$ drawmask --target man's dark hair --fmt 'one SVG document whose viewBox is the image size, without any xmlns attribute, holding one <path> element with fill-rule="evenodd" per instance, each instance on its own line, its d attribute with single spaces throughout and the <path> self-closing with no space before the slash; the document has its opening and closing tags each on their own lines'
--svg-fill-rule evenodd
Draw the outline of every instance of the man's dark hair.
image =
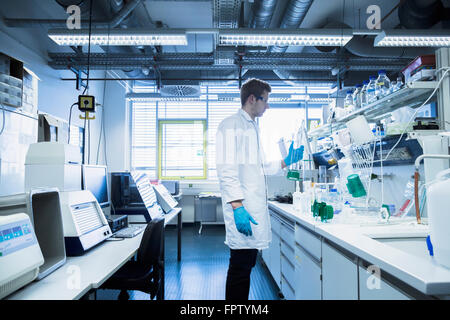
<svg viewBox="0 0 450 320">
<path fill-rule="evenodd" d="M 240 95 L 241 101 L 241 105 L 244 106 L 249 96 L 253 94 L 256 98 L 262 95 L 264 91 L 271 92 L 271 86 L 266 82 L 262 80 L 256 79 L 250 79 L 244 83 L 241 88 Z"/>
</svg>

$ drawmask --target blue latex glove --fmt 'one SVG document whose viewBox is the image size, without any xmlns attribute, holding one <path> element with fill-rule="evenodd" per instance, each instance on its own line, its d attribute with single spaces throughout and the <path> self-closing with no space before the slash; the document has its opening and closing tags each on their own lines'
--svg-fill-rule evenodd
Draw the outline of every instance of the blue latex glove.
<svg viewBox="0 0 450 320">
<path fill-rule="evenodd" d="M 303 145 L 298 148 L 294 150 L 293 143 L 293 141 L 290 146 L 288 155 L 287 156 L 284 160 L 284 161 L 287 167 L 288 166 L 301 160 L 302 160 L 304 147 Z"/>
<path fill-rule="evenodd" d="M 238 231 L 246 235 L 247 236 L 252 235 L 252 231 L 249 220 L 250 221 L 256 225 L 258 224 L 247 211 L 243 206 L 233 209 L 234 213 L 234 217 L 236 226 Z"/>
</svg>

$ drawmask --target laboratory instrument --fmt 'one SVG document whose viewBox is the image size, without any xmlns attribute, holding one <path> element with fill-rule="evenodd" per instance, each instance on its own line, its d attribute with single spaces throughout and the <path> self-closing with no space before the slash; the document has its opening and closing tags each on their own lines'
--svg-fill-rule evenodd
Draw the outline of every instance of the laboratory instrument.
<svg viewBox="0 0 450 320">
<path fill-rule="evenodd" d="M 110 237 L 112 233 L 108 223 L 96 199 L 90 191 L 85 190 L 79 191 L 60 192 L 61 206 L 64 229 L 64 237 L 67 255 L 70 256 L 78 256 L 83 254 L 88 250 Z"/>
<path fill-rule="evenodd" d="M 37 280 L 42 279 L 66 263 L 66 253 L 64 243 L 64 234 L 59 195 L 57 188 L 42 189 L 34 189 L 26 193 L 0 197 L 0 216 L 2 216 L 25 212 L 28 215 L 33 226 L 34 232 L 44 259 L 44 263 L 39 268 L 39 272 L 37 276 Z"/>
<path fill-rule="evenodd" d="M 165 187 L 164 185 L 160 184 L 152 184 L 153 187 L 157 197 L 158 202 L 160 205 L 162 209 L 166 215 L 168 213 L 178 205 L 178 203 L 169 192 Z"/>
<path fill-rule="evenodd" d="M 38 142 L 30 145 L 26 156 L 25 165 L 25 190 L 28 191 L 34 188 L 51 187 L 56 187 L 60 191 L 70 191 L 81 190 L 81 156 L 80 149 L 73 145 L 55 142 Z"/>
<path fill-rule="evenodd" d="M 29 283 L 33 281 L 38 275 L 40 266 L 44 263 L 44 259 L 36 237 L 34 231 L 30 218 L 26 213 L 17 213 L 0 217 L 0 260 L 1 264 L 0 281 L 0 300 Z"/>
</svg>

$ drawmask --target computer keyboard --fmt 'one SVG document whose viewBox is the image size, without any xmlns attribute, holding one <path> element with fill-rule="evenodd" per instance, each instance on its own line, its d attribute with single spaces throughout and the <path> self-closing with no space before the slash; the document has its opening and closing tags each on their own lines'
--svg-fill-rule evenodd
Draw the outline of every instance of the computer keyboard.
<svg viewBox="0 0 450 320">
<path fill-rule="evenodd" d="M 118 231 L 114 234 L 114 237 L 121 238 L 130 238 L 134 237 L 144 231 L 146 227 L 146 225 L 140 225 L 136 226 L 130 226 L 125 228 Z"/>
</svg>

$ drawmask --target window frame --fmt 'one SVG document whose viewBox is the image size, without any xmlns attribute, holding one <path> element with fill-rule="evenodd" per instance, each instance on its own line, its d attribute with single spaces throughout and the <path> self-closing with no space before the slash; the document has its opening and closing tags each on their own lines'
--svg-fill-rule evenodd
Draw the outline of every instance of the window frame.
<svg viewBox="0 0 450 320">
<path fill-rule="evenodd" d="M 208 180 L 207 147 L 207 119 L 157 119 L 157 130 L 158 134 L 157 137 L 158 141 L 157 146 L 158 151 L 157 154 L 157 173 L 158 179 L 163 180 Z M 203 127 L 203 176 L 162 176 L 162 132 L 163 124 L 169 123 L 174 124 L 198 123 L 198 122 L 202 123 Z"/>
</svg>

